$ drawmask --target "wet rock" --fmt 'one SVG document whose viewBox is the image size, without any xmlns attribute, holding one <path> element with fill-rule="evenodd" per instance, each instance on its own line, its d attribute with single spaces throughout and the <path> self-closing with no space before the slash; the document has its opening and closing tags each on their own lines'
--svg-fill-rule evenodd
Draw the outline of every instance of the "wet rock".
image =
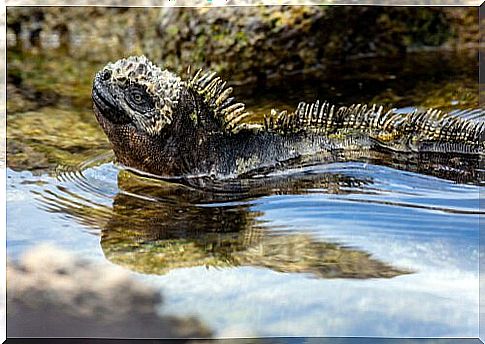
<svg viewBox="0 0 485 344">
<path fill-rule="evenodd" d="M 214 8 L 176 8 L 172 7 L 152 8 L 114 8 L 88 7 L 12 8 L 8 8 L 7 25 L 10 33 L 15 32 L 16 38 L 11 37 L 9 41 L 29 49 L 65 48 L 72 57 L 94 61 L 103 61 L 117 59 L 122 56 L 144 53 L 157 62 L 180 73 L 189 65 L 196 68 L 207 67 L 226 75 L 231 75 L 231 80 L 241 83 L 254 82 L 296 73 L 310 73 L 331 61 L 340 61 L 354 57 L 373 55 L 391 56 L 424 46 L 460 45 L 478 42 L 478 13 L 476 8 L 447 8 L 308 6 L 233 6 Z"/>
<path fill-rule="evenodd" d="M 55 167 L 59 165 L 69 165 L 74 166 L 84 161 L 95 154 L 109 150 L 109 144 L 96 125 L 91 113 L 82 110 L 71 108 L 62 109 L 53 107 L 44 107 L 31 111 L 21 113 L 13 114 L 8 115 L 9 124 L 7 130 L 7 166 L 15 170 L 29 170 L 38 173 L 53 172 Z"/>
<path fill-rule="evenodd" d="M 9 262 L 7 268 L 7 330 L 10 337 L 20 336 L 51 337 L 134 337 L 142 338 L 151 337 L 210 337 L 210 331 L 194 318 L 184 319 L 165 315 L 161 317 L 157 312 L 157 307 L 162 301 L 160 294 L 156 289 L 135 279 L 126 271 L 112 266 L 98 265 L 81 260 L 63 251 L 50 246 L 40 246 L 25 254 L 19 262 Z"/>
</svg>

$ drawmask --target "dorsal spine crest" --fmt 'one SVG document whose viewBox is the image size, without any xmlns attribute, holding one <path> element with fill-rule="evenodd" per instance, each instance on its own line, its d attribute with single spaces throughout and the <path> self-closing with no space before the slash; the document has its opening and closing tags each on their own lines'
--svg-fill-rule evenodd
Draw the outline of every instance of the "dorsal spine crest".
<svg viewBox="0 0 485 344">
<path fill-rule="evenodd" d="M 272 110 L 270 114 L 264 117 L 264 130 L 282 133 L 302 132 L 328 135 L 344 130 L 352 131 L 357 129 L 376 138 L 384 137 L 397 138 L 422 142 L 431 141 L 469 144 L 477 147 L 485 128 L 485 110 L 470 109 L 451 114 L 432 108 L 425 110 L 414 109 L 411 113 L 402 113 L 393 108 L 386 109 L 382 106 L 361 104 L 354 104 L 348 107 L 344 106 L 338 107 L 327 102 L 317 101 L 313 103 L 300 102 L 294 112 Z"/>
<path fill-rule="evenodd" d="M 187 84 L 188 88 L 194 91 L 202 97 L 205 103 L 212 111 L 214 116 L 214 120 L 223 124 L 221 129 L 231 132 L 236 132 L 249 126 L 244 124 L 244 120 L 249 114 L 245 109 L 245 103 L 235 103 L 235 98 L 230 96 L 233 90 L 233 87 L 226 87 L 227 83 L 218 76 L 216 72 L 205 72 L 200 68 L 193 77 L 189 77 Z"/>
</svg>

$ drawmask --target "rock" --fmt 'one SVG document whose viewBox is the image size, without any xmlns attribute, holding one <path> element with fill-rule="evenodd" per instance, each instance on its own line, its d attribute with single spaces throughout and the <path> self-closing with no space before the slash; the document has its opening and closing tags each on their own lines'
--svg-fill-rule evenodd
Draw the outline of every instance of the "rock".
<svg viewBox="0 0 485 344">
<path fill-rule="evenodd" d="M 139 338 L 156 337 L 178 338 L 183 337 L 208 337 L 212 333 L 193 317 L 185 319 L 157 314 L 157 307 L 162 301 L 159 291 L 153 287 L 136 280 L 126 270 L 106 265 L 97 265 L 77 258 L 66 252 L 51 246 L 42 245 L 26 253 L 19 262 L 7 262 L 7 330 L 10 337 L 135 337 Z"/>
<path fill-rule="evenodd" d="M 207 67 L 224 75 L 230 75 L 232 80 L 239 83 L 260 82 L 289 74 L 311 72 L 332 61 L 340 61 L 354 57 L 372 55 L 391 56 L 424 46 L 460 45 L 478 41 L 478 10 L 474 8 L 442 8 L 339 6 L 228 6 L 216 8 L 205 7 L 193 8 L 170 7 L 152 8 L 49 7 L 40 8 L 9 8 L 7 19 L 10 43 L 29 49 L 48 49 L 65 47 L 70 55 L 77 59 L 86 59 L 97 62 L 117 59 L 122 56 L 143 53 L 156 62 L 179 73 L 184 71 L 190 65 L 195 68 Z"/>
</svg>

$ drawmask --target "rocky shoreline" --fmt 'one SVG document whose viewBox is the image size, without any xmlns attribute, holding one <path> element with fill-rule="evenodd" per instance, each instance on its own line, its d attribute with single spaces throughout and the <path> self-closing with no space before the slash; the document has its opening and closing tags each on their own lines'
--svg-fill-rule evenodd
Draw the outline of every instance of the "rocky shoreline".
<svg viewBox="0 0 485 344">
<path fill-rule="evenodd" d="M 237 83 L 264 83 L 266 79 L 297 73 L 314 73 L 330 62 L 341 62 L 351 58 L 367 56 L 394 56 L 421 49 L 441 47 L 455 48 L 479 44 L 478 8 L 337 6 L 309 6 L 247 6 L 183 8 L 177 7 L 144 8 L 64 7 L 9 7 L 7 13 L 7 40 L 9 49 L 17 48 L 27 50 L 62 50 L 74 58 L 98 62 L 117 59 L 122 56 L 142 53 L 165 67 L 182 74 L 189 64 L 195 68 L 209 68 L 224 75 L 228 75 Z"/>
</svg>

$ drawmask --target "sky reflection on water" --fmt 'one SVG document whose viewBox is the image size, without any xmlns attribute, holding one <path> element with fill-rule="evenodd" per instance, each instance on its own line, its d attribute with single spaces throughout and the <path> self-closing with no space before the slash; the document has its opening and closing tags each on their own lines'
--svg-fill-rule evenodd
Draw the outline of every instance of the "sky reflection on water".
<svg viewBox="0 0 485 344">
<path fill-rule="evenodd" d="M 323 167 L 328 172 L 339 172 L 372 179 L 373 183 L 363 186 L 356 192 L 331 194 L 319 192 L 291 195 L 270 195 L 250 200 L 248 211 L 256 214 L 257 223 L 270 233 L 305 233 L 321 241 L 336 243 L 342 247 L 370 253 L 371 257 L 413 273 L 387 279 L 336 279 L 318 278 L 306 273 L 284 273 L 262 267 L 244 266 L 225 268 L 198 266 L 171 269 L 165 274 L 159 275 L 134 273 L 136 277 L 160 286 L 165 298 L 163 312 L 195 315 L 216 330 L 216 336 L 286 335 L 295 336 L 476 336 L 478 332 L 478 186 L 460 185 L 436 178 L 406 173 L 385 167 L 358 163 L 346 163 Z M 73 215 L 46 213 L 42 208 L 42 196 L 49 188 L 54 196 L 62 194 L 54 186 L 60 184 L 74 194 L 81 195 L 80 187 L 70 180 L 62 182 L 46 176 L 34 177 L 28 172 L 19 173 L 9 170 L 7 192 L 8 254 L 15 257 L 35 244 L 48 241 L 86 257 L 98 260 L 106 260 L 99 244 L 99 228 L 88 226 Z M 90 185 L 103 188 L 100 194 L 84 192 L 91 202 L 110 208 L 113 196 L 118 192 L 115 176 L 119 169 L 110 163 L 83 171 Z M 367 203 L 369 199 L 388 204 Z M 216 203 L 208 206 L 221 206 Z"/>
</svg>

